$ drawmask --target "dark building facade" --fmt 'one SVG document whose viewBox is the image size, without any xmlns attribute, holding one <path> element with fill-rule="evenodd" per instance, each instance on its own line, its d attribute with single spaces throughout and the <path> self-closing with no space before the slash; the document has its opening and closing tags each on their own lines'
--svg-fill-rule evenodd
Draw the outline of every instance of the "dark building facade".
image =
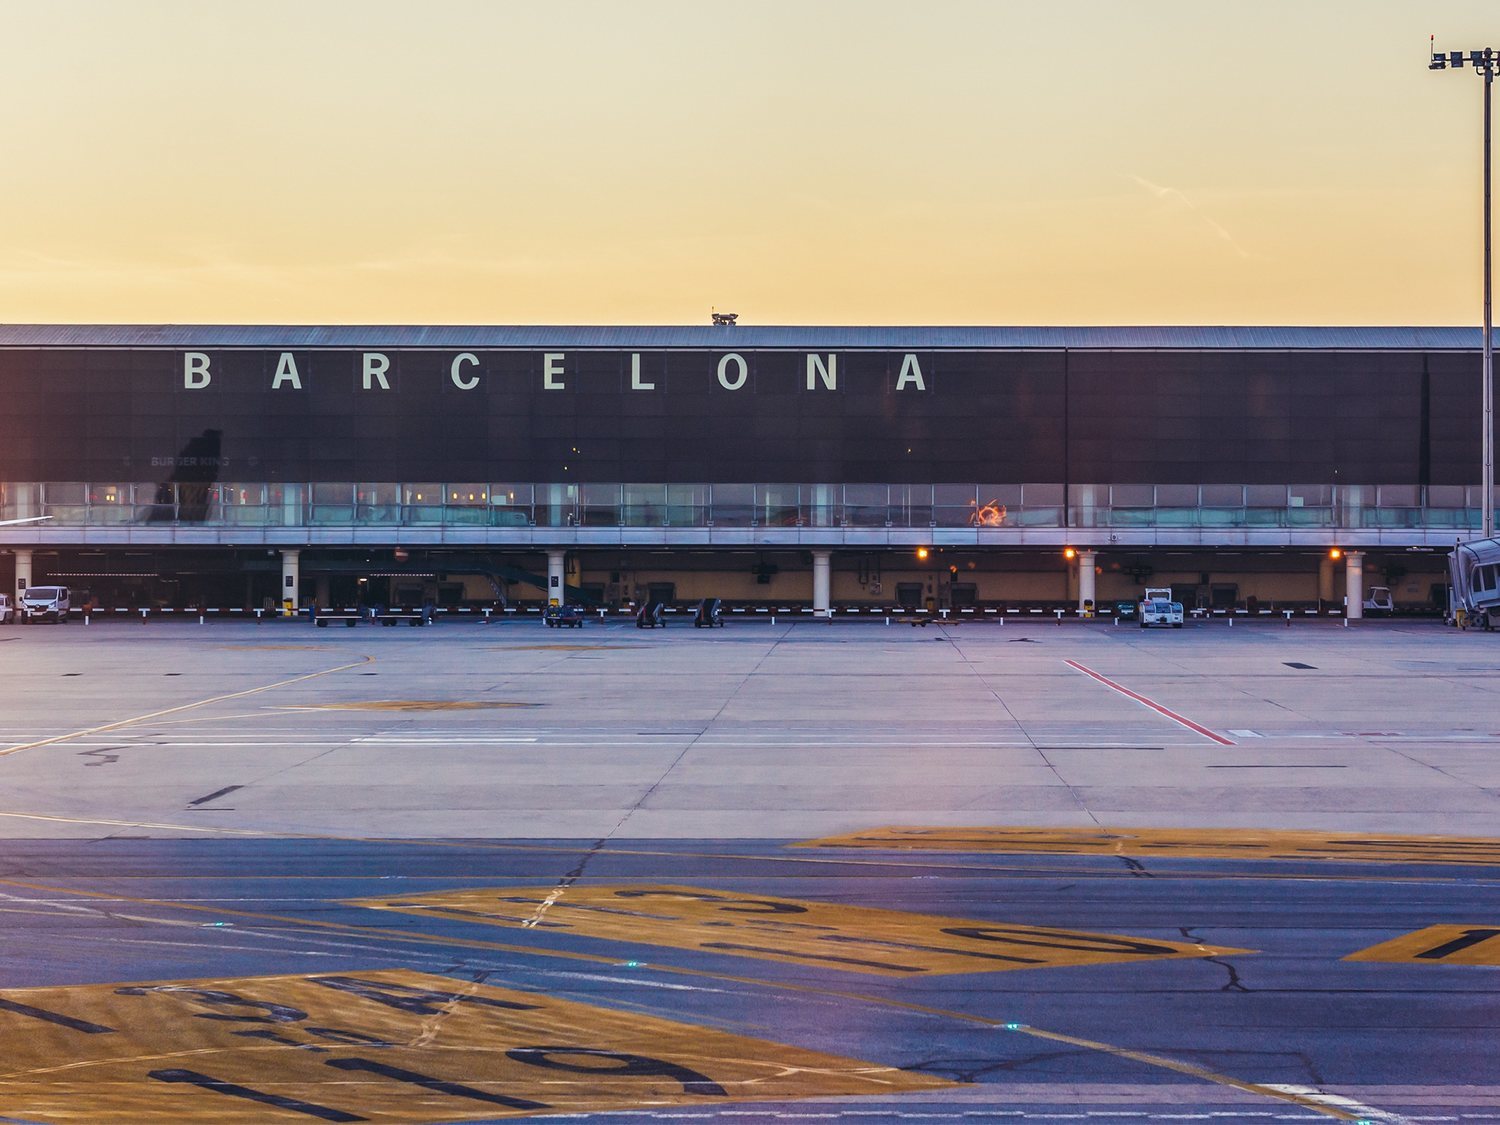
<svg viewBox="0 0 1500 1125">
<path fill-rule="evenodd" d="M 571 574 L 620 569 L 621 551 L 677 548 L 682 565 L 712 571 L 729 554 L 814 551 L 852 562 L 924 545 L 1000 560 L 1070 545 L 1148 557 L 1162 550 L 1316 552 L 1334 546 L 1420 553 L 1450 543 L 1478 526 L 1480 359 L 1477 332 L 1458 329 L 1173 328 L 527 328 L 20 326 L 0 330 L 0 519 L 37 521 L 0 528 L 0 543 L 68 568 L 70 553 L 152 550 L 152 566 L 171 570 L 174 551 L 299 550 L 309 576 L 322 555 L 342 568 L 396 549 L 514 557 L 572 551 Z"/>
</svg>

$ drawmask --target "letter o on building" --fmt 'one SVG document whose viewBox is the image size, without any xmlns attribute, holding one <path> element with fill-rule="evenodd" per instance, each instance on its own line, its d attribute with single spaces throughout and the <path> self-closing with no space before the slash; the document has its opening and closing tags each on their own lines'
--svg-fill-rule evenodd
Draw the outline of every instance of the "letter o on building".
<svg viewBox="0 0 1500 1125">
<path fill-rule="evenodd" d="M 737 353 L 728 353 L 719 360 L 717 367 L 717 379 L 724 388 L 731 391 L 741 389 L 746 383 L 748 376 L 748 366 L 743 357 Z M 738 368 L 738 377 L 733 382 L 726 376 L 731 362 Z"/>
</svg>

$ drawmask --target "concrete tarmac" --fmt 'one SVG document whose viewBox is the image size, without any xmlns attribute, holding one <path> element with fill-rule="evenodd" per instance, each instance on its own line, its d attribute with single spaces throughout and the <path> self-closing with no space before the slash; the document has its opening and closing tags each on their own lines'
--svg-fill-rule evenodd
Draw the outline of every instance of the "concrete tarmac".
<svg viewBox="0 0 1500 1125">
<path fill-rule="evenodd" d="M 933 626 L 736 622 L 719 631 L 598 624 L 561 632 L 530 622 L 320 630 L 291 622 L 0 628 L 0 1045 L 0 1119 L 18 1121 L 471 1121 L 567 1113 L 597 1123 L 649 1119 L 1257 1120 L 1500 1121 L 1496 968 L 1500 963 L 1500 637 L 1403 622 L 1198 625 L 1156 632 L 1099 623 Z"/>
</svg>

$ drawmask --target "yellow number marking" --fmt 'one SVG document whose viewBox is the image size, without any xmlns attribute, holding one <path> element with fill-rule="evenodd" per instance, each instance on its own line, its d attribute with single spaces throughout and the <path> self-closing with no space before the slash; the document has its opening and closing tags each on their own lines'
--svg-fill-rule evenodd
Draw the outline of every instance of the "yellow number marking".
<svg viewBox="0 0 1500 1125">
<path fill-rule="evenodd" d="M 694 1106 L 837 1095 L 877 1095 L 947 1088 L 947 1080 L 632 1013 L 413 971 L 370 972 L 0 991 L 0 1108 L 7 1118 L 46 1123 L 106 1121 L 116 1125 L 165 1125 L 187 1121 L 232 1125 L 318 1121 L 427 1123 L 551 1113 L 586 1113 L 641 1106 Z"/>
<path fill-rule="evenodd" d="M 1405 962 L 1434 964 L 1500 965 L 1500 924 L 1487 925 L 1434 925 L 1360 951 L 1345 958 L 1349 961 Z"/>
<path fill-rule="evenodd" d="M 465 889 L 410 896 L 353 900 L 354 905 L 455 920 L 734 955 L 895 977 L 1203 957 L 1251 951 L 1109 934 L 1010 924 L 671 886 L 571 887 L 560 897 L 538 888 Z"/>
</svg>

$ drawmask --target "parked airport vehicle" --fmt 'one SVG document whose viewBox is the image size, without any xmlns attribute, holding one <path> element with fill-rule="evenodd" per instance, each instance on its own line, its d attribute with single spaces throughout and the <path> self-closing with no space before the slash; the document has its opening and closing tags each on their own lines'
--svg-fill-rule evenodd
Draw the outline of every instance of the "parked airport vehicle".
<svg viewBox="0 0 1500 1125">
<path fill-rule="evenodd" d="M 723 626 L 722 611 L 722 604 L 720 598 L 705 598 L 700 602 L 695 615 L 694 628 L 705 627 Z"/>
<path fill-rule="evenodd" d="M 653 628 L 658 626 L 665 627 L 666 623 L 664 616 L 664 604 L 658 601 L 650 601 L 643 604 L 637 613 L 635 623 L 637 628 Z"/>
<path fill-rule="evenodd" d="M 581 627 L 585 618 L 585 608 L 578 605 L 548 605 L 544 611 L 543 618 L 545 624 L 549 627 Z"/>
<path fill-rule="evenodd" d="M 0 594 L 0 624 L 9 624 L 15 620 L 15 609 L 8 594 Z"/>
<path fill-rule="evenodd" d="M 1389 614 L 1393 612 L 1394 606 L 1392 592 L 1388 587 L 1380 586 L 1372 586 L 1368 590 L 1362 604 L 1366 615 Z"/>
<path fill-rule="evenodd" d="M 65 624 L 70 610 L 70 590 L 63 586 L 34 586 L 26 589 L 20 595 L 19 607 L 21 623 L 40 621 Z"/>
<path fill-rule="evenodd" d="M 1148 588 L 1139 607 L 1139 623 L 1141 628 L 1158 625 L 1183 628 L 1184 612 L 1182 604 L 1171 599 L 1171 590 L 1167 588 Z"/>
<path fill-rule="evenodd" d="M 1449 558 L 1450 584 L 1449 621 L 1464 627 L 1473 623 L 1492 630 L 1500 621 L 1500 537 L 1458 544 Z"/>
</svg>

